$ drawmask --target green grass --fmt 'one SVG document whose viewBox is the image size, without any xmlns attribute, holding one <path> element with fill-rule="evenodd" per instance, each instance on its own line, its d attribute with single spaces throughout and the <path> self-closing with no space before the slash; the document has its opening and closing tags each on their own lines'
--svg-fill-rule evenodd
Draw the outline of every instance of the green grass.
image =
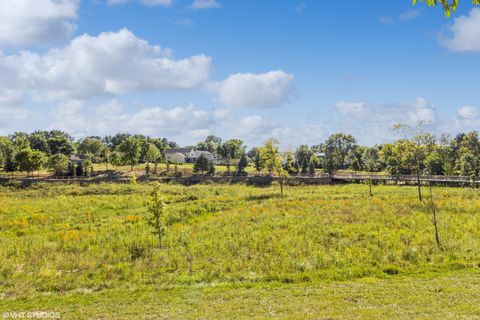
<svg viewBox="0 0 480 320">
<path fill-rule="evenodd" d="M 43 178 L 53 176 L 53 173 L 48 171 L 47 168 L 34 172 L 29 175 L 25 172 L 7 172 L 0 170 L 0 177 L 9 178 L 14 177 L 16 178 L 39 177 Z M 108 168 L 108 171 L 115 171 L 122 174 L 130 174 L 132 168 L 130 165 L 114 166 L 110 164 L 107 167 L 106 164 L 99 164 L 95 163 L 93 166 L 94 173 L 105 172 Z M 189 163 L 177 164 L 177 171 L 184 176 L 189 176 L 193 174 L 193 164 Z M 175 164 L 170 164 L 169 172 L 167 175 L 167 165 L 164 163 L 158 163 L 157 169 L 159 174 L 174 176 L 174 172 Z M 133 168 L 137 175 L 144 175 L 145 173 L 146 164 L 137 164 Z M 223 165 L 216 165 L 216 175 L 228 173 L 227 167 Z M 249 165 L 245 170 L 249 174 L 257 173 L 253 165 Z M 232 174 L 235 170 L 235 166 L 232 165 L 230 169 Z M 154 164 L 150 164 L 150 169 L 153 173 Z"/>
<path fill-rule="evenodd" d="M 480 280 L 480 196 L 477 190 L 440 188 L 434 190 L 439 216 L 440 235 L 445 251 L 440 251 L 436 246 L 428 205 L 418 202 L 415 187 L 374 187 L 374 198 L 368 197 L 368 187 L 361 185 L 288 187 L 284 199 L 278 196 L 278 187 L 256 188 L 239 185 L 200 185 L 191 187 L 165 185 L 164 190 L 169 204 L 168 227 L 163 248 L 159 248 L 146 221 L 145 199 L 152 186 L 106 184 L 85 186 L 71 185 L 50 186 L 39 184 L 27 189 L 0 188 L 0 311 L 23 310 L 55 310 L 72 319 L 103 318 L 224 318 L 251 317 L 316 318 L 357 318 L 356 315 L 372 318 L 433 318 L 439 312 L 446 318 L 479 318 Z"/>
</svg>

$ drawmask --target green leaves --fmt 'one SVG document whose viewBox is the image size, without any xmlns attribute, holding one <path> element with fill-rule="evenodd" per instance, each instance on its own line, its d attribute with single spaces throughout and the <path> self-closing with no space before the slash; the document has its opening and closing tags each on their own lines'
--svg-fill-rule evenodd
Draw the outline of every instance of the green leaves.
<svg viewBox="0 0 480 320">
<path fill-rule="evenodd" d="M 448 17 L 452 14 L 451 13 L 457 10 L 459 4 L 459 0 L 413 0 L 413 5 L 417 5 L 417 2 L 421 2 L 425 3 L 429 6 L 434 6 L 441 5 L 443 8 L 447 17 Z M 473 5 L 478 5 L 480 4 L 480 0 L 472 0 Z"/>
</svg>

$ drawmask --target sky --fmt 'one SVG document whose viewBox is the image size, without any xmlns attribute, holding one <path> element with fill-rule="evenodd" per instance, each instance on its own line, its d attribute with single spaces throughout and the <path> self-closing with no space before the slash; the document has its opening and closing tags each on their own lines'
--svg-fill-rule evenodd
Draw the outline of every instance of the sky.
<svg viewBox="0 0 480 320">
<path fill-rule="evenodd" d="M 101 136 L 124 132 L 168 138 L 182 145 L 192 145 L 211 134 L 227 139 L 240 138 L 250 146 L 255 146 L 272 137 L 280 140 L 284 148 L 294 148 L 300 144 L 318 144 L 331 134 L 341 132 L 353 134 L 361 144 L 370 145 L 392 141 L 397 138 L 390 128 L 396 123 L 414 124 L 420 121 L 428 122 L 433 133 L 454 134 L 480 128 L 480 92 L 478 85 L 480 66 L 480 8 L 474 8 L 469 1 L 463 0 L 458 10 L 448 19 L 440 8 L 429 8 L 423 5 L 412 6 L 412 0 L 355 0 L 337 1 L 313 0 L 0 0 L 0 135 L 23 131 L 58 129 L 66 131 L 76 137 Z"/>
</svg>

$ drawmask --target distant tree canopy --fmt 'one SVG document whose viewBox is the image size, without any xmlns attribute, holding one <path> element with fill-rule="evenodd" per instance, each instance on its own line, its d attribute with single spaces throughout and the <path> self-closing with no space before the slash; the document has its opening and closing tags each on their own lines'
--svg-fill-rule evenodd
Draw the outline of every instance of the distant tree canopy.
<svg viewBox="0 0 480 320">
<path fill-rule="evenodd" d="M 346 133 L 335 133 L 317 144 L 310 146 L 302 144 L 292 151 L 281 150 L 279 141 L 271 140 L 262 146 L 250 148 L 247 153 L 243 140 L 233 139 L 223 141 L 220 137 L 210 136 L 196 145 L 196 150 L 212 151 L 216 163 L 227 165 L 231 174 L 246 174 L 248 166 L 254 167 L 258 174 L 264 173 L 298 175 L 311 175 L 317 172 L 335 173 L 340 170 L 350 170 L 356 172 L 386 172 L 392 175 L 461 175 L 471 177 L 480 176 L 480 137 L 477 131 L 460 133 L 453 137 L 448 135 L 436 136 L 414 126 L 396 126 L 397 132 L 403 134 L 396 141 L 372 146 L 360 146 L 355 137 Z M 57 175 L 64 174 L 81 176 L 91 174 L 94 163 L 103 163 L 108 172 L 108 165 L 115 167 L 126 165 L 134 166 L 140 163 L 155 164 L 153 173 L 157 173 L 157 164 L 165 160 L 165 150 L 178 145 L 167 139 L 121 133 L 113 136 L 101 137 L 88 137 L 76 140 L 64 131 L 55 131 L 16 132 L 8 136 L 0 136 L 0 171 L 11 173 L 15 171 L 23 171 L 29 174 L 40 169 L 47 169 Z M 215 173 L 215 167 L 209 156 L 209 161 L 202 163 L 198 172 L 211 174 Z M 236 169 L 230 171 L 232 165 Z"/>
<path fill-rule="evenodd" d="M 414 6 L 417 2 L 421 2 L 425 3 L 430 6 L 434 6 L 441 5 L 443 8 L 447 16 L 450 16 L 452 12 L 453 12 L 457 9 L 459 4 L 459 0 L 413 0 L 413 2 Z M 480 0 L 472 0 L 473 5 L 478 5 L 480 4 Z"/>
</svg>

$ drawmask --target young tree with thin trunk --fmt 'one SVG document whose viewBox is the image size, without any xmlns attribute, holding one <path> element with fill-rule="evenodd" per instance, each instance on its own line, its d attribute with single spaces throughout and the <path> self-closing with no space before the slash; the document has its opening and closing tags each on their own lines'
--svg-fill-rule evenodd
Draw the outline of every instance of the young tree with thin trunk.
<svg viewBox="0 0 480 320">
<path fill-rule="evenodd" d="M 433 196 L 433 184 L 434 183 L 430 182 L 430 201 L 429 205 L 432 213 L 432 221 L 434 228 L 435 235 L 435 239 L 437 246 L 439 250 L 443 250 L 440 240 L 438 228 L 437 213 L 436 207 Z"/>
<path fill-rule="evenodd" d="M 398 133 L 401 133 L 404 137 L 405 141 L 404 146 L 405 146 L 404 151 L 401 155 L 403 159 L 409 159 L 411 163 L 411 169 L 415 172 L 417 180 L 418 197 L 421 202 L 423 199 L 421 188 L 421 181 L 420 176 L 422 172 L 422 168 L 424 164 L 425 154 L 425 146 L 421 137 L 426 136 L 424 132 L 426 127 L 428 123 L 423 121 L 419 121 L 413 128 L 405 124 L 398 124 L 394 125 L 393 130 Z"/>
<path fill-rule="evenodd" d="M 265 163 L 265 166 L 269 173 L 277 176 L 279 180 L 281 194 L 282 198 L 284 194 L 283 190 L 284 186 L 284 180 L 288 177 L 288 173 L 284 170 L 283 165 L 283 158 L 279 150 L 279 141 L 275 139 L 270 139 L 265 142 L 263 149 L 263 155 Z"/>
<path fill-rule="evenodd" d="M 164 235 L 165 229 L 165 217 L 167 209 L 166 203 L 164 198 L 161 192 L 161 186 L 158 182 L 153 185 L 154 188 L 151 193 L 147 202 L 147 208 L 150 215 L 148 219 L 148 223 L 153 229 L 152 233 L 157 236 L 160 249 L 162 246 L 162 239 Z"/>
</svg>

